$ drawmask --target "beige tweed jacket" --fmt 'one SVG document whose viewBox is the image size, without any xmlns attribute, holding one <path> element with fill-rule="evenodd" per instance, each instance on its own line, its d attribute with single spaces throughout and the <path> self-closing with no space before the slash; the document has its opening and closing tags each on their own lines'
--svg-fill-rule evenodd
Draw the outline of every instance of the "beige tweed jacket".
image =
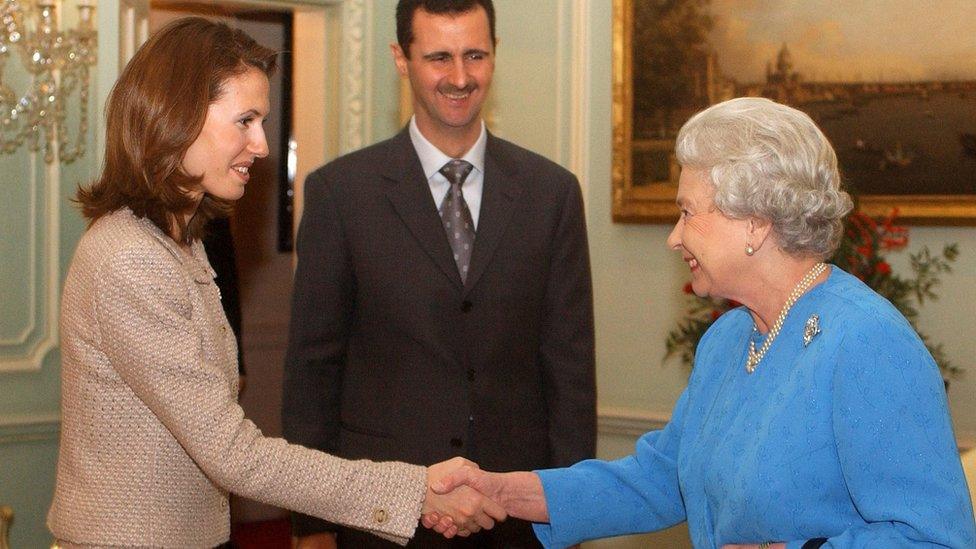
<svg viewBox="0 0 976 549">
<path fill-rule="evenodd" d="M 228 492 L 366 530 L 403 544 L 414 534 L 426 488 L 426 473 L 423 467 L 393 462 L 347 461 L 277 439 L 265 438 L 237 404 L 236 344 L 221 307 L 211 268 L 199 241 L 185 252 L 150 222 L 124 209 L 99 219 L 82 237 L 67 275 L 62 300 L 62 425 L 55 493 L 47 524 L 56 537 L 74 546 L 213 547 L 229 539 Z"/>
</svg>

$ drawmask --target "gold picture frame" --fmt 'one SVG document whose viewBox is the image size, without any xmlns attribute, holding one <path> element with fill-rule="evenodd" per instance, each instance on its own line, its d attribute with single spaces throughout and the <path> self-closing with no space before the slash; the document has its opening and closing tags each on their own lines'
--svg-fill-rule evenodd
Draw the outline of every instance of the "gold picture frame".
<svg viewBox="0 0 976 549">
<path fill-rule="evenodd" d="M 671 223 L 677 219 L 677 209 L 674 203 L 679 169 L 673 155 L 673 139 L 634 139 L 634 55 L 633 44 L 635 17 L 635 6 L 641 0 L 613 0 L 612 85 L 612 125 L 613 129 L 612 158 L 612 217 L 615 222 L 628 223 Z M 858 194 L 859 209 L 870 216 L 887 216 L 897 207 L 899 220 L 905 223 L 931 225 L 976 225 L 976 187 L 972 194 Z M 655 156 L 654 170 L 644 171 L 644 163 L 637 161 L 639 169 L 635 170 L 635 151 L 637 159 Z M 974 137 L 973 150 L 963 151 L 976 157 L 976 134 L 968 134 Z M 969 86 L 976 92 L 976 83 L 964 82 Z M 889 154 L 885 150 L 874 154 Z"/>
</svg>

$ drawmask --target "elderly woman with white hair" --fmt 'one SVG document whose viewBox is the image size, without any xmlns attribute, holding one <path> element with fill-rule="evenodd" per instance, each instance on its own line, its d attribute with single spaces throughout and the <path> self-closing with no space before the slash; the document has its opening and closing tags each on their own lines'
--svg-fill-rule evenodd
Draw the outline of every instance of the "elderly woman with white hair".
<svg viewBox="0 0 976 549">
<path fill-rule="evenodd" d="M 503 504 L 509 514 L 537 522 L 536 533 L 547 547 L 563 547 L 588 539 L 659 530 L 686 520 L 696 548 L 743 547 L 806 549 L 821 547 L 976 547 L 976 527 L 938 368 L 921 340 L 898 310 L 858 279 L 825 262 L 837 248 L 852 199 L 841 189 L 836 155 L 822 132 L 800 111 L 764 99 L 742 98 L 723 102 L 693 116 L 678 133 L 676 150 L 681 172 L 676 202 L 682 214 L 666 243 L 687 263 L 696 295 L 727 298 L 744 304 L 720 317 L 703 337 L 697 349 L 694 371 L 665 428 L 643 435 L 631 456 L 612 462 L 589 460 L 565 469 L 500 474 L 461 469 L 434 491 L 468 483 Z M 424 522 L 438 530 L 451 522 L 429 515 Z"/>
</svg>

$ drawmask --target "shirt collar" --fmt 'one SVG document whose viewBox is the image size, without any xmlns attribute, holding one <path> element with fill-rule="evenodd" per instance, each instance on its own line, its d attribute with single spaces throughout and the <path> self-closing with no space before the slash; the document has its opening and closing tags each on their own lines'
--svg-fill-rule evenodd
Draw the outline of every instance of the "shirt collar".
<svg viewBox="0 0 976 549">
<path fill-rule="evenodd" d="M 425 176 L 428 180 L 436 174 L 452 158 L 441 151 L 422 134 L 416 124 L 416 117 L 412 116 L 410 121 L 409 130 L 412 143 L 421 162 Z M 484 174 L 484 163 L 487 138 L 486 127 L 482 119 L 480 134 L 476 142 L 460 159 L 470 162 L 476 170 Z"/>
</svg>

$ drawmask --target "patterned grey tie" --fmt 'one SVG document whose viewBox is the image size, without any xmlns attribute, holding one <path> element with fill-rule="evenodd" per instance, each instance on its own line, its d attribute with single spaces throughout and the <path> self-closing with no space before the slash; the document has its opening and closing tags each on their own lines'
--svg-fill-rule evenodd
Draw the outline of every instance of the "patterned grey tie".
<svg viewBox="0 0 976 549">
<path fill-rule="evenodd" d="M 464 160 L 452 159 L 439 170 L 447 179 L 452 184 L 440 207 L 440 214 L 454 257 L 462 282 L 466 281 L 475 237 L 475 230 L 471 215 L 462 193 L 461 186 L 473 168 L 472 164 Z"/>
</svg>

